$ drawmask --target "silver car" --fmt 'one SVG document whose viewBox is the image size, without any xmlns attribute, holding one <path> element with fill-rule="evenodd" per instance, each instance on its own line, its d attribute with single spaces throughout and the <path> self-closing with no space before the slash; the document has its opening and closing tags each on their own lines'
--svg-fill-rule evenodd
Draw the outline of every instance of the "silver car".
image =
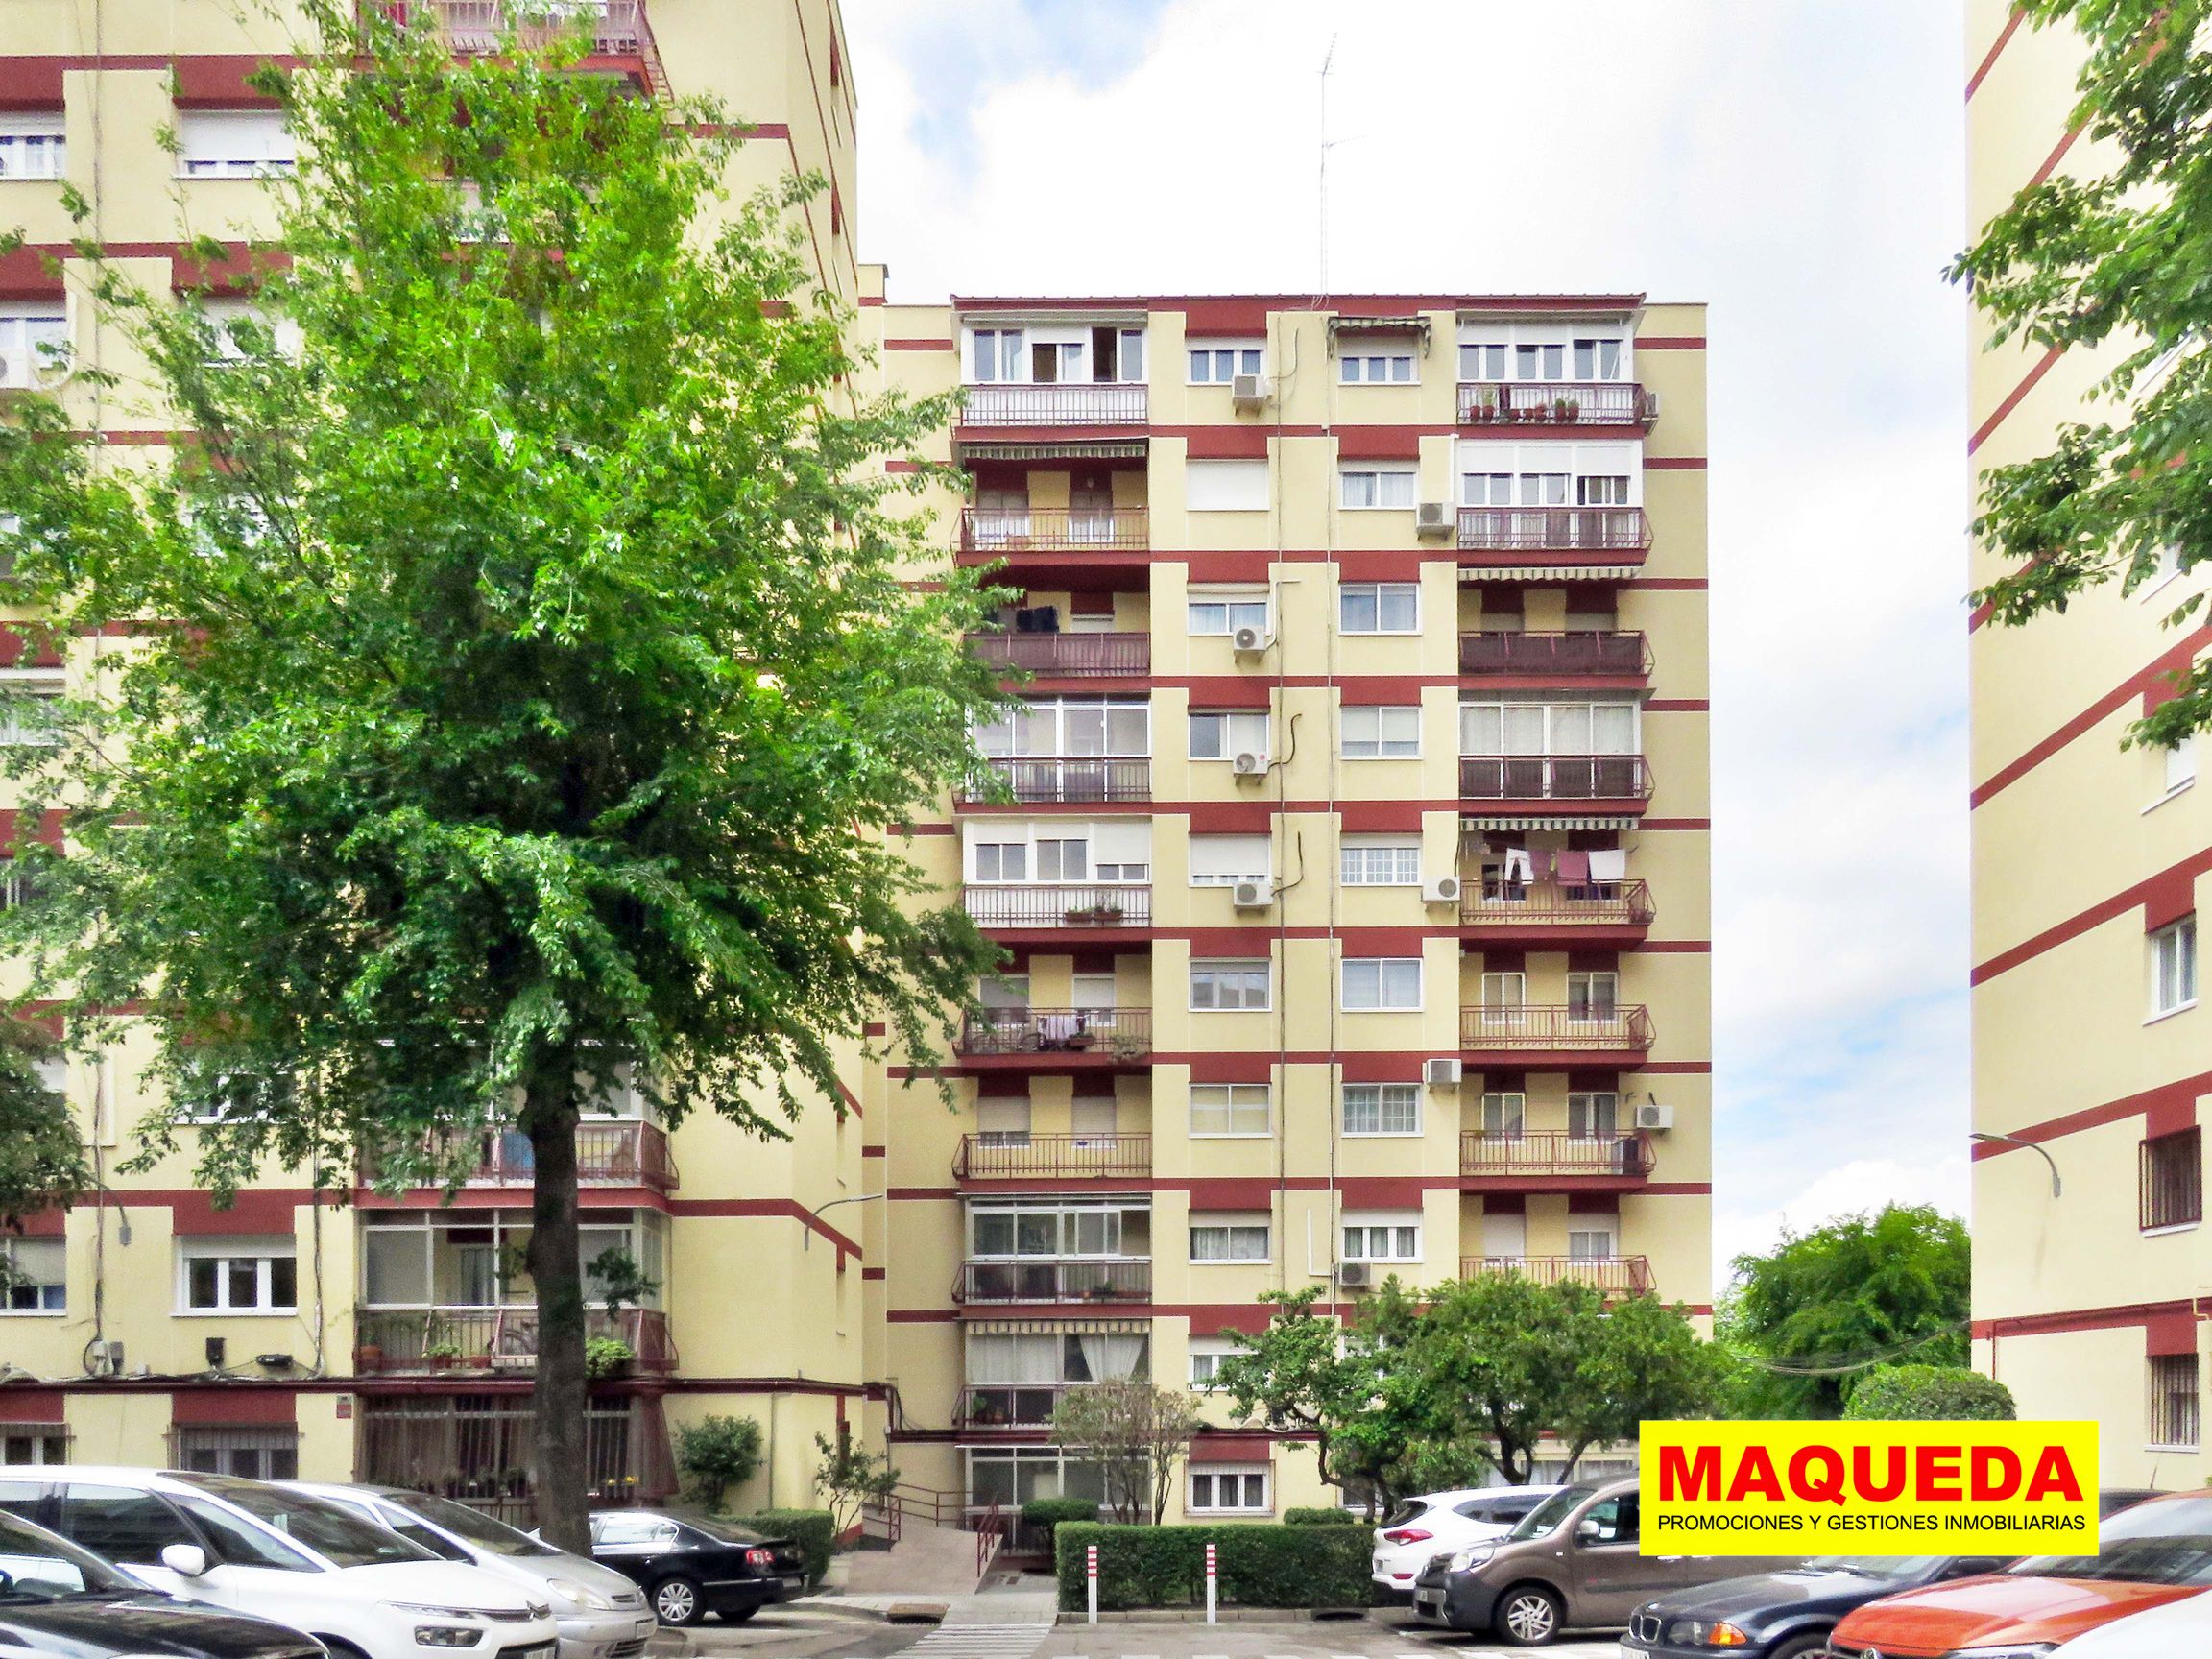
<svg viewBox="0 0 2212 1659">
<path fill-rule="evenodd" d="M 588 1558 L 565 1552 L 462 1503 L 446 1499 L 392 1487 L 294 1481 L 280 1483 L 326 1499 L 445 1558 L 472 1564 L 549 1599 L 559 1631 L 559 1659 L 639 1659 L 659 1623 L 637 1586 L 625 1576 Z"/>
</svg>

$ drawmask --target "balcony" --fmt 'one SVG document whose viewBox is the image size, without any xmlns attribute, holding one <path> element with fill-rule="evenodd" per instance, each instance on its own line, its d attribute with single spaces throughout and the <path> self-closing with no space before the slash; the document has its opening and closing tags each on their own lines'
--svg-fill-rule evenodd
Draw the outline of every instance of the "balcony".
<svg viewBox="0 0 2212 1659">
<path fill-rule="evenodd" d="M 1151 1137 L 1145 1133 L 1128 1134 L 1118 1132 L 1107 1134 L 964 1135 L 955 1156 L 952 1172 L 957 1180 L 1034 1180 L 1144 1179 L 1151 1173 Z"/>
<path fill-rule="evenodd" d="M 1501 1135 L 1463 1133 L 1460 1147 L 1461 1174 L 1472 1177 L 1499 1177 L 1512 1180 L 1554 1178 L 1590 1186 L 1637 1185 L 1647 1179 L 1656 1165 L 1650 1139 L 1641 1132 L 1601 1136 L 1578 1136 L 1555 1132 Z"/>
<path fill-rule="evenodd" d="M 522 5 L 516 0 L 379 0 L 378 9 L 393 21 L 405 25 L 420 16 L 445 50 L 459 57 L 493 52 L 505 36 L 512 35 L 526 48 L 541 49 L 558 42 L 589 19 L 591 36 L 590 58 L 633 60 L 642 84 L 659 96 L 667 91 L 663 67 L 649 26 L 644 0 L 553 0 Z"/>
<path fill-rule="evenodd" d="M 964 401 L 955 421 L 960 427 L 1142 427 L 1147 421 L 1147 388 L 1142 384 L 1101 383 L 969 385 L 963 389 Z"/>
<path fill-rule="evenodd" d="M 961 517 L 961 553 L 994 557 L 1039 552 L 1063 553 L 1144 553 L 1149 547 L 1148 509 L 1141 507 L 1118 507 L 1103 511 L 1030 508 L 1009 510 L 964 507 Z"/>
<path fill-rule="evenodd" d="M 1081 804 L 1148 802 L 1151 798 L 1151 772 L 1149 757 L 1024 757 L 989 758 L 989 777 L 1004 787 L 1014 802 L 1027 804 L 1053 803 Z M 989 802 L 992 792 L 976 784 L 962 792 L 962 804 Z"/>
<path fill-rule="evenodd" d="M 1621 382 L 1462 382 L 1458 386 L 1458 424 L 1464 425 L 1631 426 L 1647 430 L 1657 419 L 1659 400 L 1637 384 Z"/>
<path fill-rule="evenodd" d="M 952 1301 L 962 1305 L 1005 1304 L 1140 1304 L 1148 1302 L 1151 1294 L 1151 1262 L 1149 1259 L 1088 1260 L 1038 1259 L 965 1261 L 951 1289 Z"/>
<path fill-rule="evenodd" d="M 1642 756 L 1461 756 L 1460 760 L 1460 795 L 1463 800 L 1535 804 L 1555 802 L 1614 804 L 1617 810 L 1640 810 L 1654 791 L 1649 768 Z"/>
<path fill-rule="evenodd" d="M 991 1429 L 1038 1429 L 1049 1426 L 1060 1400 L 1070 1388 L 1089 1385 L 1084 1383 L 967 1383 L 953 1415 L 953 1429 L 961 1431 Z"/>
<path fill-rule="evenodd" d="M 1528 1056 L 1554 1056 L 1560 1064 L 1571 1064 L 1591 1056 L 1640 1055 L 1649 1050 L 1655 1038 L 1652 1022 L 1646 1006 L 1581 1007 L 1567 1005 L 1524 1005 L 1516 1007 L 1464 1007 L 1461 1012 L 1460 1045 L 1464 1053 L 1479 1056 L 1520 1057 L 1527 1067 L 1542 1064 Z"/>
<path fill-rule="evenodd" d="M 1142 1060 L 1151 1051 L 1151 1010 L 1139 1008 L 1080 1007 L 1062 1008 L 994 1009 L 965 1022 L 957 1046 L 958 1054 L 968 1058 L 1030 1060 L 1054 1059 L 1067 1063 L 1127 1064 Z"/>
<path fill-rule="evenodd" d="M 1151 889 L 1145 885 L 1095 884 L 970 884 L 963 888 L 963 906 L 979 926 L 994 932 L 1062 932 L 1072 929 L 1149 928 Z"/>
<path fill-rule="evenodd" d="M 1656 915 L 1647 880 L 1637 878 L 1604 882 L 1505 884 L 1496 881 L 1469 881 L 1459 916 L 1462 934 L 1500 942 L 1557 942 L 1572 934 L 1632 940 L 1647 931 Z"/>
<path fill-rule="evenodd" d="M 1576 632 L 1554 633 L 1493 632 L 1463 635 L 1460 639 L 1459 671 L 1464 676 L 1518 676 L 1545 682 L 1603 677 L 1644 680 L 1653 666 L 1646 637 L 1640 632 Z"/>
<path fill-rule="evenodd" d="M 576 1142 L 579 1181 L 588 1186 L 638 1186 L 665 1195 L 681 1185 L 665 1130 L 659 1124 L 634 1119 L 610 1120 L 588 1120 L 578 1125 Z M 534 1182 L 535 1157 L 527 1137 L 517 1131 L 494 1131 L 474 1137 L 476 1163 L 462 1178 L 464 1186 L 529 1188 Z M 375 1173 L 373 1163 L 364 1163 L 364 1179 L 373 1184 Z"/>
<path fill-rule="evenodd" d="M 356 1316 L 355 1370 L 360 1374 L 428 1373 L 531 1373 L 536 1367 L 540 1315 L 532 1305 L 502 1308 L 450 1307 L 361 1310 Z M 628 1308 L 613 1319 L 600 1308 L 587 1312 L 587 1337 L 616 1337 L 628 1343 L 635 1356 L 632 1370 L 662 1376 L 675 1370 L 678 1360 L 663 1311 Z"/>
<path fill-rule="evenodd" d="M 1149 633 L 1107 632 L 1103 633 L 996 633 L 968 635 L 969 648 L 978 660 L 1000 670 L 1048 679 L 1078 679 L 1144 677 L 1151 671 Z"/>
<path fill-rule="evenodd" d="M 1640 565 L 1652 541 L 1647 517 L 1641 507 L 1462 507 L 1458 517 L 1458 546 L 1461 551 L 1492 556 L 1491 562 L 1505 564 L 1590 563 L 1607 565 Z"/>
<path fill-rule="evenodd" d="M 1460 1275 L 1463 1280 L 1486 1273 L 1518 1273 L 1540 1284 L 1583 1283 L 1609 1296 L 1634 1296 L 1650 1294 L 1654 1286 L 1647 1257 L 1638 1255 L 1587 1258 L 1551 1257 L 1484 1257 L 1461 1259 Z"/>
</svg>

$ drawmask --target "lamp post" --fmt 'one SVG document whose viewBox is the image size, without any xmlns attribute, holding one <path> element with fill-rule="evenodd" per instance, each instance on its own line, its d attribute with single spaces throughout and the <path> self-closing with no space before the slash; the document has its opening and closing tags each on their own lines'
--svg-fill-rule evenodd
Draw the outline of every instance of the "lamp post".
<svg viewBox="0 0 2212 1659">
<path fill-rule="evenodd" d="M 1970 1141 L 2005 1144 L 2026 1148 L 2038 1154 L 2050 1167 L 2053 1198 L 2056 1199 L 2062 1195 L 2062 1185 L 2057 1166 L 2046 1148 L 2037 1142 L 2009 1135 L 1982 1132 L 1970 1132 Z"/>
</svg>

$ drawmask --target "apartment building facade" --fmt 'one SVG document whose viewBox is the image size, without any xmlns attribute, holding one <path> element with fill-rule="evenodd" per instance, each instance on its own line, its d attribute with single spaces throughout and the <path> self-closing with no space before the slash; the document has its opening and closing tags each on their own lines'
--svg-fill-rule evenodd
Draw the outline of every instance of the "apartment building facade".
<svg viewBox="0 0 2212 1659">
<path fill-rule="evenodd" d="M 1971 619 L 1974 1132 L 1973 1154 L 1974 1333 L 1977 1362 L 2011 1387 L 2024 1416 L 2098 1419 L 2109 1479 L 2189 1487 L 2212 1476 L 2199 1418 L 2206 1345 L 2199 1305 L 2212 1278 L 2212 1243 L 2202 1228 L 2202 1116 L 2212 1081 L 2212 1034 L 2198 1004 L 2198 905 L 2212 856 L 2212 798 L 2197 781 L 2208 749 L 2202 738 L 2176 751 L 2122 751 L 2127 727 L 2167 695 L 2168 676 L 2212 646 L 2212 627 L 2164 628 L 2162 619 L 2207 580 L 2201 568 L 2122 593 L 2108 587 L 2020 630 Z M 2005 0 L 1974 0 L 1968 9 L 1969 236 L 2033 180 L 2102 167 L 2098 146 L 2070 127 L 2083 43 L 2067 28 L 2032 29 Z M 2045 452 L 2060 424 L 2100 415 L 2088 399 L 2113 356 L 2016 345 L 1985 349 L 1986 325 L 1977 316 L 1971 345 L 1971 476 Z M 1975 585 L 2001 573 L 1989 553 L 1972 553 Z"/>
</svg>

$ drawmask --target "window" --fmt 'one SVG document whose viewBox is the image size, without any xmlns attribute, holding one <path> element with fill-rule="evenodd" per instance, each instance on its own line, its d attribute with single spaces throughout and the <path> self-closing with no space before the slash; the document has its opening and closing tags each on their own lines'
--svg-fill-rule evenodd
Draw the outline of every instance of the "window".
<svg viewBox="0 0 2212 1659">
<path fill-rule="evenodd" d="M 1265 511 L 1270 503 L 1268 463 L 1263 459 L 1203 459 L 1187 461 L 1185 469 L 1185 504 L 1189 511 Z"/>
<path fill-rule="evenodd" d="M 971 336 L 970 377 L 974 383 L 1013 382 L 1022 378 L 1023 331 L 1020 329 L 974 329 Z"/>
<path fill-rule="evenodd" d="M 1618 974 L 1612 971 L 1570 973 L 1566 977 L 1568 1020 L 1599 1022 L 1608 1022 L 1616 1018 L 1618 1007 Z"/>
<path fill-rule="evenodd" d="M 1188 1353 L 1190 1387 L 1194 1391 L 1215 1391 L 1219 1385 L 1215 1381 L 1221 1362 L 1232 1357 L 1236 1350 L 1225 1348 L 1202 1348 L 1193 1343 Z"/>
<path fill-rule="evenodd" d="M 180 1243 L 180 1312 L 294 1313 L 297 1302 L 295 1246 L 290 1239 L 238 1239 L 234 1240 L 192 1240 Z"/>
<path fill-rule="evenodd" d="M 2140 1143 L 2139 1225 L 2145 1231 L 2200 1224 L 2203 1217 L 2201 1129 L 2192 1129 L 2146 1139 Z"/>
<path fill-rule="evenodd" d="M 1521 1092 L 1493 1092 L 1482 1094 L 1480 1105 L 1481 1133 L 1488 1136 L 1516 1139 L 1525 1134 L 1526 1094 Z"/>
<path fill-rule="evenodd" d="M 1187 1508 L 1192 1512 L 1236 1513 L 1266 1513 L 1270 1509 L 1268 1470 L 1264 1466 L 1245 1469 L 1201 1466 L 1190 1469 Z"/>
<path fill-rule="evenodd" d="M 2192 1005 L 2197 998 L 2197 922 L 2193 914 L 2150 934 L 2152 1016 L 2168 1014 Z"/>
<path fill-rule="evenodd" d="M 1347 843 L 1340 848 L 1340 884 L 1347 886 L 1417 886 L 1421 883 L 1420 845 L 1414 842 Z"/>
<path fill-rule="evenodd" d="M 1410 634 L 1420 632 L 1419 584 L 1415 583 L 1343 584 L 1339 589 L 1340 629 L 1344 634 Z"/>
<path fill-rule="evenodd" d="M 1045 881 L 1080 882 L 1088 879 L 1090 863 L 1087 838 L 1062 836 L 1054 838 L 1039 838 L 1035 844 L 1037 878 Z"/>
<path fill-rule="evenodd" d="M 1421 1228 L 1417 1218 L 1348 1222 L 1342 1229 L 1342 1261 L 1349 1262 L 1415 1262 L 1421 1260 Z"/>
<path fill-rule="evenodd" d="M 15 1238 L 0 1241 L 0 1312 L 59 1314 L 65 1311 L 65 1243 L 63 1239 Z"/>
<path fill-rule="evenodd" d="M 977 1203 L 970 1212 L 972 1256 L 978 1258 L 1118 1258 L 1123 1256 L 1125 1234 L 1142 1256 L 1149 1211 L 1140 1206 L 1125 1210 L 1118 1205 L 1071 1203 L 1058 1206 L 1049 1200 Z"/>
<path fill-rule="evenodd" d="M 10 1423 L 0 1427 L 0 1465 L 12 1466 L 60 1465 L 68 1462 L 68 1431 L 64 1424 Z M 12 1493 L 24 1488 L 34 1503 L 38 1498 L 38 1489 L 22 1481 L 0 1482 L 0 1509 L 29 1518 L 27 1509 L 16 1507 Z"/>
<path fill-rule="evenodd" d="M 298 1479 L 298 1433 L 294 1430 L 179 1426 L 172 1431 L 173 1467 L 257 1480 L 289 1480 Z"/>
<path fill-rule="evenodd" d="M 134 1488 L 74 1482 L 65 1487 L 57 1529 L 75 1543 L 108 1561 L 123 1565 L 156 1565 L 161 1550 L 171 1544 L 197 1545 L 201 1542 L 181 1517 L 158 1494 Z"/>
<path fill-rule="evenodd" d="M 1630 504 L 1629 492 L 1630 479 L 1624 475 L 1587 475 L 1576 478 L 1576 504 L 1584 506 L 1625 506 Z"/>
<path fill-rule="evenodd" d="M 56 724 L 56 713 L 65 686 L 60 672 L 0 670 L 0 747 L 51 746 L 60 743 L 61 734 Z"/>
<path fill-rule="evenodd" d="M 0 180 L 59 179 L 65 170 L 64 115 L 59 111 L 0 116 Z"/>
<path fill-rule="evenodd" d="M 1421 751 L 1421 710 L 1416 707 L 1348 706 L 1341 709 L 1341 744 L 1343 758 L 1418 757 Z"/>
<path fill-rule="evenodd" d="M 1046 699 L 1013 710 L 1009 715 L 975 729 L 975 740 L 985 756 L 1060 757 L 1145 757 L 1150 751 L 1148 701 L 1140 699 Z"/>
<path fill-rule="evenodd" d="M 976 1103 L 978 1142 L 987 1147 L 1024 1148 L 1030 1145 L 1031 1128 L 1031 1103 L 1026 1095 L 1004 1097 L 980 1097 Z"/>
<path fill-rule="evenodd" d="M 1191 1084 L 1190 1089 L 1190 1135 L 1195 1136 L 1232 1136 L 1265 1137 L 1271 1128 L 1271 1085 L 1257 1083 L 1234 1084 Z"/>
<path fill-rule="evenodd" d="M 1230 593 L 1193 592 L 1188 597 L 1187 629 L 1191 636 L 1230 636 L 1242 628 L 1251 627 L 1265 633 L 1269 629 L 1270 602 L 1264 589 Z"/>
<path fill-rule="evenodd" d="M 1415 505 L 1416 474 L 1411 468 L 1381 469 L 1344 469 L 1340 473 L 1340 501 L 1344 509 L 1408 509 Z"/>
<path fill-rule="evenodd" d="M 1190 1008 L 1195 1011 L 1264 1011 L 1270 1007 L 1270 964 L 1264 960 L 1193 961 L 1190 966 Z"/>
<path fill-rule="evenodd" d="M 1246 835 L 1192 835 L 1188 842 L 1190 887 L 1229 887 L 1242 881 L 1267 881 L 1272 876 L 1271 839 L 1266 834 Z"/>
<path fill-rule="evenodd" d="M 60 357 L 67 346 L 66 317 L 60 300 L 24 306 L 0 308 L 0 388 L 25 388 L 51 384 L 60 373 Z"/>
<path fill-rule="evenodd" d="M 1189 378 L 1190 384 L 1228 385 L 1237 374 L 1259 374 L 1262 372 L 1263 347 L 1250 345 L 1194 341 L 1188 344 Z"/>
<path fill-rule="evenodd" d="M 1412 1083 L 1385 1083 L 1378 1084 L 1345 1084 L 1342 1091 L 1343 1132 L 1348 1136 L 1378 1135 L 1418 1135 L 1421 1128 L 1420 1087 Z"/>
<path fill-rule="evenodd" d="M 302 349 L 302 336 L 297 325 L 281 315 L 272 316 L 260 307 L 242 300 L 209 299 L 199 301 L 199 309 L 214 333 L 211 366 L 242 362 L 255 355 L 275 354 L 297 359 Z"/>
<path fill-rule="evenodd" d="M 1347 1011 L 1418 1011 L 1422 1005 L 1422 958 L 1346 958 L 1342 965 L 1342 1007 Z"/>
<path fill-rule="evenodd" d="M 2195 781 L 2197 772 L 2197 740 L 2193 737 L 2162 751 L 2163 788 L 2168 795 Z"/>
<path fill-rule="evenodd" d="M 1409 384 L 1415 382 L 1414 358 L 1411 352 L 1346 355 L 1340 358 L 1340 381 L 1344 384 Z"/>
<path fill-rule="evenodd" d="M 1027 880 L 1028 843 L 998 843 L 984 842 L 974 845 L 975 879 L 980 882 L 1018 882 Z"/>
<path fill-rule="evenodd" d="M 2196 1450 L 2200 1441 L 2200 1360 L 2195 1354 L 2150 1357 L 2147 1362 L 2149 1386 L 2148 1439 L 2153 1449 Z"/>
<path fill-rule="evenodd" d="M 1214 1262 L 1264 1262 L 1270 1260 L 1270 1225 L 1264 1220 L 1242 1222 L 1194 1222 L 1190 1225 L 1189 1260 L 1193 1263 Z"/>
<path fill-rule="evenodd" d="M 1265 711 L 1241 711 L 1234 712 L 1192 712 L 1189 717 L 1189 757 L 1193 760 L 1227 760 L 1247 752 L 1264 757 L 1268 752 L 1269 717 Z"/>
<path fill-rule="evenodd" d="M 1500 701 L 1460 705 L 1460 753 L 1466 756 L 1622 756 L 1638 753 L 1638 708 L 1632 703 L 1554 703 Z"/>
<path fill-rule="evenodd" d="M 1568 1235 L 1570 1261 L 1607 1261 L 1615 1258 L 1617 1251 L 1614 1230 L 1609 1226 L 1580 1229 L 1571 1228 Z"/>
<path fill-rule="evenodd" d="M 178 169 L 180 176 L 195 178 L 256 178 L 291 171 L 296 157 L 296 146 L 279 110 L 189 110 L 180 112 L 177 131 L 180 147 Z"/>
<path fill-rule="evenodd" d="M 1570 1092 L 1568 1098 L 1568 1132 L 1571 1137 L 1590 1139 L 1611 1139 L 1619 1133 L 1619 1096 L 1617 1092 Z"/>
</svg>

